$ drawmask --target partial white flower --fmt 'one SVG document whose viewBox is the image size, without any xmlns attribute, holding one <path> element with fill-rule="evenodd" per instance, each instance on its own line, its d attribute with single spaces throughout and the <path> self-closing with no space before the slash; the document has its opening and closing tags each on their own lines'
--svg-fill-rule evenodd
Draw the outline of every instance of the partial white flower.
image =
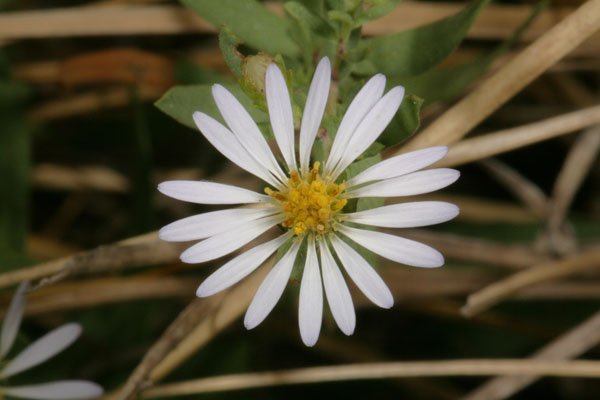
<svg viewBox="0 0 600 400">
<path fill-rule="evenodd" d="M 266 98 L 274 137 L 281 154 L 279 163 L 252 118 L 235 97 L 219 84 L 212 87 L 215 102 L 229 128 L 203 113 L 195 111 L 193 118 L 202 134 L 229 160 L 266 182 L 265 195 L 232 186 L 208 182 L 174 181 L 159 184 L 162 193 L 181 200 L 205 204 L 255 204 L 254 208 L 245 207 L 206 213 L 182 219 L 164 227 L 159 234 L 164 241 L 202 240 L 181 254 L 182 261 L 192 263 L 209 261 L 229 254 L 277 225 L 285 230 L 284 234 L 237 256 L 207 278 L 198 289 L 197 296 L 204 297 L 228 288 L 252 272 L 283 245 L 291 241 L 289 247 L 263 281 L 249 307 L 244 320 L 245 327 L 252 329 L 264 320 L 282 295 L 296 260 L 304 260 L 299 303 L 299 322 L 301 338 L 307 346 L 315 345 L 320 332 L 323 308 L 323 288 L 335 322 L 346 335 L 353 334 L 355 327 L 355 313 L 343 270 L 372 303 L 388 309 L 394 304 L 392 294 L 378 274 L 350 243 L 355 243 L 393 261 L 419 267 L 440 267 L 445 261 L 437 250 L 423 244 L 393 235 L 359 228 L 360 225 L 391 228 L 417 227 L 445 222 L 455 217 L 460 210 L 453 204 L 431 201 L 399 204 L 351 213 L 343 212 L 349 199 L 365 197 L 396 197 L 426 193 L 446 187 L 458 179 L 459 173 L 451 169 L 420 170 L 440 160 L 447 153 L 447 147 L 441 146 L 414 151 L 382 161 L 344 182 L 339 179 L 342 172 L 376 140 L 397 112 L 404 95 L 404 88 L 396 86 L 384 94 L 386 79 L 381 73 L 371 78 L 354 98 L 340 124 L 327 159 L 322 166 L 318 161 L 310 166 L 310 155 L 323 115 L 329 94 L 331 73 L 329 59 L 323 58 L 318 65 L 308 92 L 299 134 L 299 148 L 296 152 L 292 110 L 288 88 L 278 65 L 269 64 L 265 76 Z"/>
<path fill-rule="evenodd" d="M 19 287 L 11 302 L 3 324 L 0 339 L 0 381 L 8 378 L 38 365 L 55 356 L 73 343 L 81 335 L 81 325 L 74 323 L 70 323 L 60 326 L 34 342 L 27 347 L 11 360 L 3 361 L 13 344 L 21 322 L 26 303 L 26 291 L 29 286 L 28 282 L 23 282 Z M 76 399 L 90 399 L 100 397 L 103 393 L 102 387 L 92 382 L 80 380 L 69 380 L 41 384 L 9 387 L 0 387 L 0 399 L 4 393 L 14 397 L 32 399 L 59 399 L 63 400 Z"/>
</svg>

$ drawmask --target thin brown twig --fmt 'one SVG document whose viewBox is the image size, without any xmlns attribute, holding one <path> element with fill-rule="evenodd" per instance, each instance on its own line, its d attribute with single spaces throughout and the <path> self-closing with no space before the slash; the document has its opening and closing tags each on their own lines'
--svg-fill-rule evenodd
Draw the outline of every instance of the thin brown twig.
<svg viewBox="0 0 600 400">
<path fill-rule="evenodd" d="M 544 263 L 514 274 L 505 279 L 494 283 L 469 296 L 465 305 L 461 311 L 465 316 L 470 317 L 487 309 L 517 292 L 525 288 L 536 284 L 554 279 L 566 277 L 590 269 L 600 267 L 600 249 L 594 249 L 589 251 L 572 256 L 559 261 Z"/>
<path fill-rule="evenodd" d="M 532 355 L 530 359 L 539 360 L 551 360 L 555 361 L 571 359 L 579 356 L 598 344 L 600 340 L 600 312 L 597 312 L 582 323 L 571 329 Z M 480 386 L 463 398 L 465 400 L 500 400 L 508 398 L 539 379 L 539 376 L 505 376 L 492 379 Z"/>
<path fill-rule="evenodd" d="M 565 222 L 569 208 L 576 193 L 593 164 L 600 150 L 600 124 L 579 135 L 569 151 L 553 187 L 552 196 L 548 203 L 548 214 L 546 228 L 538 239 L 537 248 L 548 253 L 563 256 L 574 253 L 579 247 L 571 229 Z"/>
<path fill-rule="evenodd" d="M 547 209 L 548 201 L 547 197 L 537 185 L 506 164 L 496 159 L 491 158 L 480 161 L 480 164 L 515 195 L 529 210 L 540 218 L 544 218 L 547 214 Z"/>
<path fill-rule="evenodd" d="M 77 190 L 88 189 L 111 192 L 124 193 L 129 190 L 129 180 L 121 174 L 109 168 L 102 166 L 65 167 L 60 165 L 43 163 L 35 166 L 32 172 L 32 183 L 37 186 L 45 188 L 69 190 Z"/>
<path fill-rule="evenodd" d="M 169 298 L 185 300 L 191 298 L 200 280 L 199 278 L 162 276 L 137 276 L 122 278 L 104 278 L 62 283 L 38 289 L 30 294 L 25 315 L 30 316 L 43 315 L 49 313 L 96 307 L 101 305 L 142 299 Z M 396 267 L 382 269 L 381 274 L 397 301 L 408 301 L 466 295 L 485 285 L 491 284 L 497 277 L 496 270 L 486 272 L 458 269 L 428 270 Z M 539 300 L 558 299 L 563 300 L 600 299 L 600 282 L 594 281 L 576 282 L 557 282 L 524 289 L 516 296 L 516 300 Z M 356 288 L 352 288 L 356 307 L 368 307 L 373 304 L 362 296 Z M 7 307 L 11 297 L 7 295 L 0 298 L 0 304 Z M 5 308 L 0 310 L 0 319 L 4 316 Z"/>
<path fill-rule="evenodd" d="M 552 197 L 550 203 L 549 216 L 548 225 L 555 228 L 561 226 L 574 197 L 577 191 L 590 169 L 600 150 L 600 126 L 595 126 L 582 133 L 571 148 L 564 163 L 564 165 L 557 178 L 554 185 Z"/>
<path fill-rule="evenodd" d="M 177 243 L 168 243 L 160 240 L 156 232 L 151 232 L 146 234 L 134 237 L 109 245 L 104 245 L 97 248 L 25 268 L 0 274 L 0 288 L 13 285 L 25 280 L 33 280 L 42 279 L 40 285 L 42 286 L 50 282 L 56 282 L 70 276 L 83 273 L 94 273 L 114 270 L 126 267 L 135 267 L 172 262 L 176 261 L 185 244 Z"/>
<path fill-rule="evenodd" d="M 64 311 L 92 307 L 100 305 L 141 299 L 170 297 L 174 298 L 191 299 L 198 284 L 198 279 L 167 277 L 163 276 L 157 277 L 144 277 L 136 276 L 125 278 L 104 278 L 59 284 L 42 288 L 31 293 L 28 297 L 28 304 L 25 312 L 27 316 L 44 314 L 49 312 Z M 0 319 L 3 315 L 4 310 L 0 310 Z"/>
<path fill-rule="evenodd" d="M 151 398 L 187 395 L 223 391 L 228 391 L 260 387 L 325 382 L 334 382 L 354 380 L 398 378 L 428 376 L 479 376 L 503 374 L 508 375 L 534 375 L 595 378 L 600 377 L 600 361 L 545 361 L 514 359 L 491 359 L 481 360 L 471 359 L 469 360 L 421 361 L 407 362 L 372 363 L 316 367 L 277 371 L 219 376 L 169 384 L 149 389 L 142 394 L 142 398 Z"/>
<path fill-rule="evenodd" d="M 137 392 L 146 380 L 150 371 L 186 337 L 187 337 L 201 321 L 210 317 L 218 306 L 226 292 L 222 292 L 207 299 L 202 299 L 196 298 L 182 311 L 163 334 L 152 346 L 146 353 L 141 361 L 131 374 L 122 389 L 115 395 L 115 399 L 122 400 L 137 397 Z"/>
<path fill-rule="evenodd" d="M 35 121 L 51 121 L 88 113 L 99 110 L 120 107 L 130 103 L 132 94 L 130 87 L 118 87 L 99 91 L 92 91 L 85 93 L 75 95 L 60 99 L 56 99 L 40 105 L 30 111 L 28 117 Z M 153 100 L 159 98 L 164 92 L 163 88 L 144 85 L 139 85 L 136 93 L 142 101 Z"/>
<path fill-rule="evenodd" d="M 478 263 L 483 263 L 502 266 L 512 268 L 524 268 L 544 260 L 544 257 L 527 246 L 516 244 L 504 244 L 482 239 L 446 233 L 415 229 L 401 231 L 401 235 L 430 245 L 440 251 L 449 258 L 457 260 Z M 393 230 L 388 231 L 395 234 L 399 232 Z"/>
<path fill-rule="evenodd" d="M 32 258 L 40 260 L 47 260 L 66 256 L 77 252 L 81 250 L 79 247 L 71 243 L 66 243 L 55 238 L 37 234 L 28 235 L 27 242 L 27 254 L 31 256 Z"/>
<path fill-rule="evenodd" d="M 401 202 L 430 200 L 435 201 L 446 201 L 457 205 L 460 209 L 460 213 L 456 220 L 474 222 L 495 222 L 518 223 L 527 223 L 539 221 L 533 213 L 526 209 L 517 205 L 507 202 L 470 196 L 458 195 L 447 193 L 436 193 L 431 195 L 410 196 L 399 198 L 386 199 L 386 204 L 393 204 Z"/>
<path fill-rule="evenodd" d="M 594 33 L 600 26 L 600 0 L 588 0 L 564 19 L 558 23 L 490 77 L 400 149 L 398 153 L 434 145 L 450 144 L 459 140 L 478 124 L 537 77 Z"/>
<path fill-rule="evenodd" d="M 451 146 L 447 155 L 439 162 L 434 165 L 437 167 L 455 166 L 482 159 L 526 146 L 561 135 L 570 133 L 600 123 L 600 104 L 537 122 L 478 136 L 473 138 L 462 140 Z"/>
<path fill-rule="evenodd" d="M 275 262 L 275 257 L 273 256 L 261 267 L 250 276 L 246 278 L 239 284 L 229 291 L 209 318 L 204 319 L 185 339 L 158 364 L 152 370 L 149 377 L 152 382 L 157 382 L 161 380 L 190 357 L 200 348 L 226 327 L 239 317 L 246 309 L 250 303 L 258 287 Z"/>
</svg>

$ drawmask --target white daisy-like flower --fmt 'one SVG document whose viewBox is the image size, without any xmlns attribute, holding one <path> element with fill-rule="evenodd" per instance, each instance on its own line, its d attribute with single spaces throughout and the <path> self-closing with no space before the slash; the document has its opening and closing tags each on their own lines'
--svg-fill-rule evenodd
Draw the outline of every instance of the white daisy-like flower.
<svg viewBox="0 0 600 400">
<path fill-rule="evenodd" d="M 158 235 L 165 241 L 203 240 L 181 253 L 181 261 L 188 263 L 200 263 L 217 259 L 238 249 L 277 225 L 284 233 L 233 258 L 206 279 L 197 290 L 198 297 L 206 297 L 230 287 L 252 272 L 285 243 L 292 243 L 260 285 L 245 315 L 244 325 L 251 330 L 266 318 L 284 291 L 301 248 L 306 250 L 299 297 L 299 324 L 302 340 L 308 346 L 315 345 L 320 332 L 323 307 L 323 287 L 332 314 L 339 328 L 349 336 L 355 329 L 355 312 L 350 293 L 339 264 L 362 292 L 376 305 L 389 309 L 393 304 L 392 294 L 381 278 L 362 256 L 348 242 L 353 242 L 379 255 L 396 262 L 419 267 L 440 267 L 445 261 L 437 250 L 418 242 L 373 230 L 359 229 L 356 224 L 393 228 L 416 227 L 446 222 L 458 215 L 458 208 L 453 204 L 429 201 L 390 205 L 358 212 L 345 213 L 344 209 L 349 199 L 365 197 L 392 197 L 422 194 L 448 186 L 458 178 L 459 172 L 451 169 L 433 169 L 417 172 L 442 158 L 448 150 L 445 146 L 427 148 L 391 158 L 374 165 L 345 182 L 338 180 L 343 171 L 375 141 L 396 113 L 403 99 L 404 88 L 398 85 L 384 94 L 386 79 L 381 73 L 372 77 L 354 98 L 340 124 L 328 157 L 322 166 L 319 162 L 310 165 L 311 152 L 330 92 L 330 61 L 324 57 L 318 65 L 309 89 L 301 123 L 298 155 L 296 151 L 293 117 L 289 91 L 282 73 L 276 64 L 268 65 L 265 78 L 266 97 L 272 130 L 283 159 L 281 166 L 254 121 L 237 99 L 221 85 L 214 85 L 212 91 L 215 102 L 228 128 L 204 113 L 195 112 L 193 118 L 199 129 L 212 145 L 231 161 L 269 184 L 264 194 L 229 185 L 203 181 L 170 181 L 161 183 L 158 188 L 162 193 L 180 200 L 203 204 L 263 204 L 262 208 L 238 208 L 209 212 L 182 219 L 162 228 Z"/>
<path fill-rule="evenodd" d="M 73 343 L 81 333 L 81 326 L 76 323 L 68 323 L 59 327 L 32 343 L 11 360 L 4 361 L 14 342 L 21 322 L 26 303 L 26 297 L 25 293 L 28 288 L 28 282 L 23 282 L 19 287 L 11 302 L 3 322 L 0 340 L 0 381 L 3 381 L 15 375 L 38 365 L 55 356 Z M 45 400 L 93 399 L 103 395 L 103 389 L 95 383 L 82 380 L 64 380 L 40 384 L 6 387 L 0 384 L 0 399 L 5 395 L 18 398 Z"/>
</svg>

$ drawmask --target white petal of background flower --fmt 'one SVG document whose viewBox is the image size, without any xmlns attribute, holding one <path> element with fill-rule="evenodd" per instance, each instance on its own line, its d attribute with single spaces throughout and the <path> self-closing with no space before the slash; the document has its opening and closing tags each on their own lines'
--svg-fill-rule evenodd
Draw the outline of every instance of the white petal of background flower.
<svg viewBox="0 0 600 400">
<path fill-rule="evenodd" d="M 329 237 L 334 249 L 346 271 L 350 277 L 366 297 L 379 307 L 388 308 L 392 307 L 394 302 L 393 297 L 389 289 L 381 278 L 363 257 L 355 250 L 334 234 L 330 234 Z"/>
<path fill-rule="evenodd" d="M 382 97 L 385 87 L 386 80 L 385 76 L 381 74 L 377 74 L 370 79 L 363 87 L 355 97 L 348 108 L 339 126 L 331 148 L 330 153 L 324 168 L 324 175 L 327 176 L 331 173 L 339 161 L 345 150 L 354 132 L 364 117 Z"/>
<path fill-rule="evenodd" d="M 203 213 L 178 220 L 160 229 L 158 234 L 160 239 L 167 241 L 179 241 L 200 240 L 221 233 L 237 229 L 241 226 L 250 223 L 255 220 L 281 212 L 278 208 L 270 206 L 263 208 L 236 208 Z"/>
<path fill-rule="evenodd" d="M 360 245 L 381 256 L 396 262 L 408 265 L 419 267 L 433 268 L 442 266 L 444 262 L 443 255 L 438 251 L 427 245 L 408 239 L 380 232 L 353 228 L 342 225 L 340 225 L 338 230 Z"/>
<path fill-rule="evenodd" d="M 0 379 L 6 378 L 40 364 L 59 353 L 69 346 L 78 338 L 81 333 L 81 326 L 76 323 L 68 323 L 57 328 L 43 336 L 27 347 L 13 359 L 6 364 L 0 372 Z"/>
<path fill-rule="evenodd" d="M 387 126 L 397 111 L 404 97 L 404 88 L 400 86 L 396 86 L 383 96 L 368 113 L 357 127 L 344 152 L 340 161 L 333 171 L 331 177 L 335 179 L 361 154 L 375 141 Z"/>
<path fill-rule="evenodd" d="M 12 299 L 4 320 L 2 326 L 2 330 L 0 338 L 0 360 L 2 360 L 6 354 L 10 351 L 17 333 L 20 326 L 27 299 L 25 293 L 29 287 L 29 281 L 24 281 L 18 287 Z"/>
<path fill-rule="evenodd" d="M 216 259 L 226 255 L 236 250 L 246 244 L 277 224 L 283 221 L 281 216 L 264 217 L 234 231 L 226 232 L 212 236 L 192 246 L 183 252 L 180 256 L 181 261 L 188 263 L 200 263 Z"/>
<path fill-rule="evenodd" d="M 323 306 L 323 291 L 316 251 L 314 239 L 310 235 L 308 238 L 307 255 L 301 282 L 299 304 L 299 325 L 301 337 L 305 345 L 310 347 L 314 345 L 318 339 L 321 327 Z"/>
<path fill-rule="evenodd" d="M 303 172 L 309 169 L 310 156 L 311 150 L 321 122 L 329 94 L 331 77 L 331 68 L 329 59 L 325 57 L 320 60 L 315 72 L 308 93 L 302 118 L 300 133 L 299 151 L 300 157 L 300 165 Z"/>
<path fill-rule="evenodd" d="M 65 381 L 59 381 L 41 384 L 12 387 L 0 388 L 0 392 L 15 397 L 42 400 L 66 400 L 89 399 L 97 398 L 103 394 L 103 388 L 93 382 L 77 380 L 67 380 Z"/>
<path fill-rule="evenodd" d="M 291 232 L 287 232 L 279 237 L 255 247 L 237 256 L 225 264 L 204 280 L 197 290 L 196 295 L 199 297 L 206 297 L 219 292 L 235 284 L 248 275 L 256 269 L 287 240 L 292 236 Z"/>
<path fill-rule="evenodd" d="M 283 75 L 279 68 L 276 64 L 270 64 L 267 68 L 265 81 L 266 91 L 266 96 L 271 124 L 276 141 L 290 171 L 297 169 L 294 142 L 294 131 L 293 116 L 290 98 L 287 86 Z"/>
<path fill-rule="evenodd" d="M 221 114 L 229 127 L 239 141 L 258 162 L 266 167 L 275 176 L 283 182 L 287 181 L 285 175 L 276 161 L 263 135 L 250 115 L 237 99 L 229 91 L 219 84 L 214 84 L 212 90 L 213 96 L 216 104 Z"/>
<path fill-rule="evenodd" d="M 382 180 L 396 177 L 410 173 L 419 170 L 428 166 L 443 158 L 448 151 L 448 146 L 437 146 L 418 150 L 396 156 L 380 162 L 368 168 L 346 182 L 346 187 L 350 187 L 364 183 L 377 180 Z"/>
<path fill-rule="evenodd" d="M 282 184 L 261 164 L 258 163 L 246 150 L 230 130 L 211 117 L 201 112 L 194 112 L 193 118 L 199 130 L 214 147 L 226 157 L 238 166 L 277 188 L 283 188 Z"/>
<path fill-rule="evenodd" d="M 329 249 L 325 239 L 319 241 L 323 282 L 325 292 L 330 309 L 337 324 L 344 334 L 350 335 L 354 332 L 356 319 L 352 299 L 344 278 L 337 265 Z"/>
<path fill-rule="evenodd" d="M 457 170 L 441 168 L 439 169 L 433 169 L 415 172 L 405 175 L 381 181 L 356 189 L 350 189 L 347 193 L 347 198 L 372 197 L 393 197 L 414 195 L 432 192 L 448 186 L 457 180 L 460 174 Z"/>
<path fill-rule="evenodd" d="M 459 212 L 459 208 L 453 204 L 445 202 L 428 201 L 390 205 L 371 209 L 345 215 L 344 221 L 376 226 L 380 227 L 403 228 L 425 226 L 445 222 L 450 220 L 457 216 Z"/>
<path fill-rule="evenodd" d="M 248 308 L 244 320 L 244 324 L 247 329 L 252 329 L 261 323 L 273 309 L 283 293 L 291 274 L 296 257 L 301 244 L 300 241 L 295 240 L 286 253 L 277 263 L 265 278 L 259 287 Z"/>
<path fill-rule="evenodd" d="M 271 203 L 271 198 L 265 195 L 235 186 L 211 182 L 199 181 L 176 180 L 163 182 L 158 185 L 158 190 L 162 193 L 166 195 L 179 200 L 201 204 L 233 204 L 256 203 Z"/>
</svg>

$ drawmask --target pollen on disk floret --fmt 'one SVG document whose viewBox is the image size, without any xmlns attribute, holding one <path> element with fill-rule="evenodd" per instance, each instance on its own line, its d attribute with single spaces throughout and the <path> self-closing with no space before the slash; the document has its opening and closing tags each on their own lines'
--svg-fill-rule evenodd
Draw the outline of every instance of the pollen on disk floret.
<svg viewBox="0 0 600 400">
<path fill-rule="evenodd" d="M 308 173 L 301 175 L 295 170 L 291 171 L 286 187 L 280 191 L 276 191 L 269 188 L 265 188 L 265 193 L 274 198 L 286 216 L 283 226 L 292 230 L 298 237 L 310 232 L 317 234 L 323 234 L 331 229 L 339 212 L 347 203 L 345 196 L 345 183 L 337 184 L 330 180 L 325 179 L 319 174 L 320 162 L 315 162 L 312 169 Z"/>
</svg>

